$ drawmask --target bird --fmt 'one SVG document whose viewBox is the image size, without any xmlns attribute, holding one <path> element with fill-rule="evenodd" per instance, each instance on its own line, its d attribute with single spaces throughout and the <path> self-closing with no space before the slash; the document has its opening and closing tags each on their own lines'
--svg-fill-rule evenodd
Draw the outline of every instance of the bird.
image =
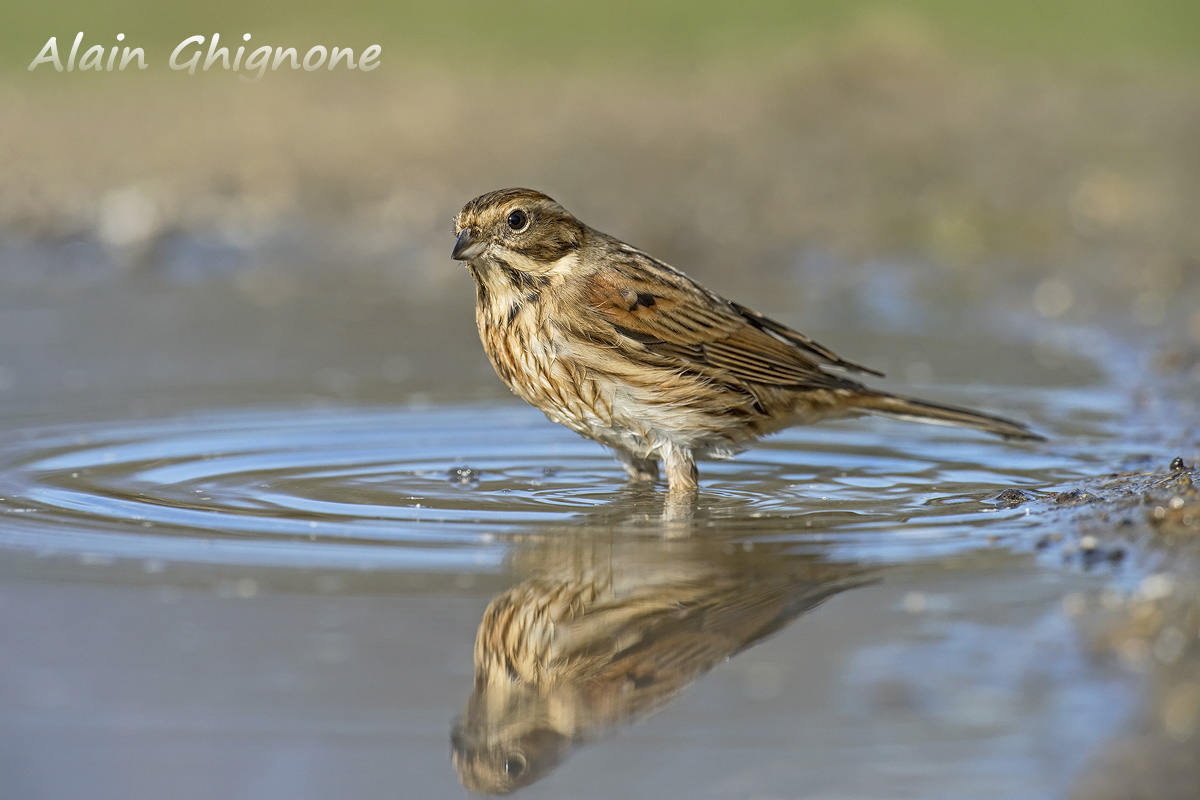
<svg viewBox="0 0 1200 800">
<path fill-rule="evenodd" d="M 862 384 L 856 376 L 884 377 L 881 372 L 842 357 L 811 338 L 736 301 L 726 299 L 662 260 L 583 223 L 548 195 L 528 188 L 506 188 L 482 194 L 466 203 L 455 217 L 452 259 L 465 263 L 476 287 L 476 320 L 482 344 L 498 376 L 518 395 L 558 423 L 611 449 L 633 482 L 657 481 L 660 461 L 666 470 L 668 496 L 689 497 L 699 492 L 697 458 L 728 458 L 762 437 L 791 426 L 868 415 L 971 428 L 1014 440 L 1044 440 L 1022 423 L 977 411 L 884 392 Z"/>
</svg>

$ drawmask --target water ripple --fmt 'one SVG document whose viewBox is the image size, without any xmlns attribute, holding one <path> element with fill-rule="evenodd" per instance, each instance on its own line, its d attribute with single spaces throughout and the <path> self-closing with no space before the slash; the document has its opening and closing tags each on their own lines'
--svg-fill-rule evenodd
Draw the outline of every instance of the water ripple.
<svg viewBox="0 0 1200 800">
<path fill-rule="evenodd" d="M 620 469 L 603 449 L 545 421 L 536 411 L 518 406 L 423 409 L 272 409 L 214 412 L 170 419 L 43 428 L 0 442 L 0 545 L 43 553 L 65 552 L 183 560 L 433 569 L 492 568 L 502 560 L 505 537 L 616 525 L 654 530 L 662 515 L 662 493 L 627 489 Z M 894 437 L 894 424 L 867 420 L 844 426 L 793 429 L 732 461 L 704 465 L 703 497 L 692 525 L 746 538 L 789 535 L 799 543 L 829 542 L 890 555 L 917 542 L 956 546 L 980 524 L 1021 515 L 997 509 L 990 499 L 1007 486 L 1046 487 L 1079 467 L 1074 456 L 1028 447 L 1008 447 L 967 433 L 934 431 Z"/>
</svg>

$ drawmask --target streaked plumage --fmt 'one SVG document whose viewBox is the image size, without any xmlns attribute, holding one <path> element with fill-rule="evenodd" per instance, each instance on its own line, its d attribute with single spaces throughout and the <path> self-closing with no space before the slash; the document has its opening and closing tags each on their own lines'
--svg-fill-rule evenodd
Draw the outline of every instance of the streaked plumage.
<svg viewBox="0 0 1200 800">
<path fill-rule="evenodd" d="M 806 336 L 712 292 L 673 267 L 579 221 L 549 197 L 534 190 L 515 188 L 488 193 L 468 202 L 456 217 L 454 259 L 465 261 L 477 287 L 476 316 L 482 342 L 499 376 L 520 396 L 558 422 L 613 449 L 633 480 L 655 479 L 659 460 L 664 463 L 671 493 L 694 492 L 697 482 L 696 457 L 733 455 L 758 438 L 790 426 L 834 418 L 879 414 L 925 422 L 970 427 L 1013 439 L 1041 439 L 1022 424 L 986 414 L 875 391 L 841 373 L 882 374 L 842 358 Z"/>
</svg>

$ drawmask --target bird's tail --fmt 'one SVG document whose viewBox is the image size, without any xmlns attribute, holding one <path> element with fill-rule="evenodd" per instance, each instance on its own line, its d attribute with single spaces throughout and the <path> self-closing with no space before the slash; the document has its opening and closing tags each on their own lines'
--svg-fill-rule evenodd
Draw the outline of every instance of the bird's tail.
<svg viewBox="0 0 1200 800">
<path fill-rule="evenodd" d="M 863 412 L 930 424 L 972 428 L 1010 439 L 1044 441 L 1044 437 L 1034 432 L 1022 423 L 964 408 L 933 403 L 912 398 L 881 393 L 866 393 L 857 398 L 857 405 Z"/>
</svg>

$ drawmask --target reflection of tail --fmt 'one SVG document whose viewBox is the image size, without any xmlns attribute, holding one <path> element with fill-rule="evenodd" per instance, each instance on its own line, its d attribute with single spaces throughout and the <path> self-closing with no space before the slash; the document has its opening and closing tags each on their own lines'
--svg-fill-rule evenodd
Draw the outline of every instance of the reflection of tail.
<svg viewBox="0 0 1200 800">
<path fill-rule="evenodd" d="M 866 393 L 856 399 L 857 406 L 865 412 L 918 422 L 972 428 L 1011 439 L 1045 441 L 1044 437 L 1040 436 L 1021 423 L 959 407 L 938 404 L 916 399 L 881 393 Z"/>
</svg>

